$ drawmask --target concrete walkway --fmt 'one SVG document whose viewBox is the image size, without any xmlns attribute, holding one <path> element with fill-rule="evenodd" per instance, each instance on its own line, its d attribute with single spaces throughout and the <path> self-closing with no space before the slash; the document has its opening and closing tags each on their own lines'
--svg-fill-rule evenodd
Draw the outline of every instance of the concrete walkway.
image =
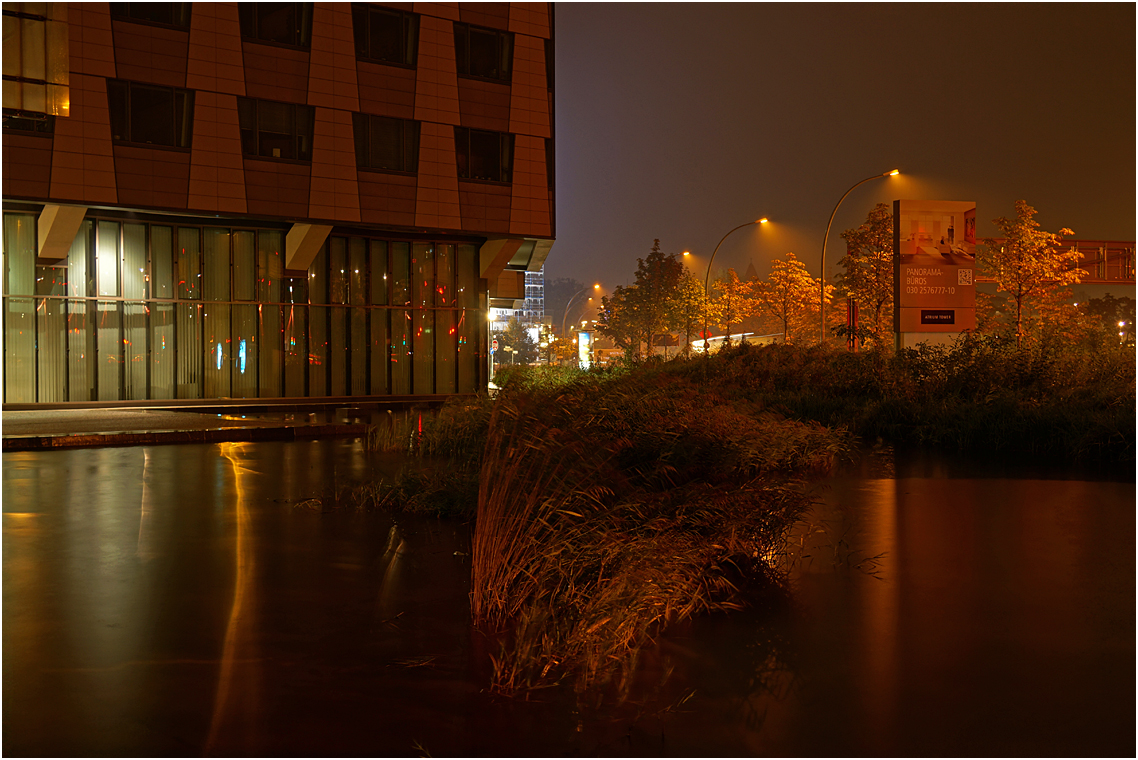
<svg viewBox="0 0 1138 760">
<path fill-rule="evenodd" d="M 354 410 L 341 410 L 314 412 L 262 412 L 242 415 L 238 409 L 224 412 L 146 409 L 76 409 L 58 410 L 3 411 L 1 430 L 3 451 L 32 450 L 67 447 L 136 445 L 233 441 L 285 440 L 331 436 L 366 436 L 372 414 L 353 414 Z"/>
</svg>

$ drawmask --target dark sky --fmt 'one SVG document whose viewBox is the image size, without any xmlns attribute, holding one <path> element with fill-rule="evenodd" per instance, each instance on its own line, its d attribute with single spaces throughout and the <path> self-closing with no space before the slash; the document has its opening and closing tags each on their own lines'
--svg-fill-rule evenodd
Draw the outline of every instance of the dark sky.
<svg viewBox="0 0 1138 760">
<path fill-rule="evenodd" d="M 1037 219 L 1047 231 L 1070 226 L 1082 238 L 1135 240 L 1135 4 L 846 4 L 556 3 L 556 63 L 557 239 L 546 265 L 547 277 L 566 276 L 611 287 L 632 282 L 637 258 L 646 255 L 657 237 L 666 253 L 689 249 L 705 260 L 724 233 L 741 223 L 767 215 L 772 223 L 737 231 L 722 245 L 715 262 L 744 271 L 750 259 L 765 277 L 771 260 L 792 250 L 817 275 L 826 221 L 842 194 L 860 179 L 897 167 L 903 175 L 862 185 L 845 199 L 833 224 L 826 256 L 828 274 L 845 251 L 839 232 L 861 223 L 874 204 L 901 198 L 976 201 L 979 236 L 996 235 L 992 218 L 1014 215 L 1014 201 L 1022 198 L 1039 210 Z"/>
</svg>

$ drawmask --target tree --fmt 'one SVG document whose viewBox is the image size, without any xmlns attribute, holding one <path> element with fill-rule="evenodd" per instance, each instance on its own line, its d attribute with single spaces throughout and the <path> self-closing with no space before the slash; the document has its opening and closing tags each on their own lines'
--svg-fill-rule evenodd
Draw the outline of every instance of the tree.
<svg viewBox="0 0 1138 760">
<path fill-rule="evenodd" d="M 717 292 L 709 304 L 711 314 L 716 325 L 724 327 L 728 344 L 730 339 L 732 325 L 738 324 L 755 312 L 758 307 L 756 300 L 755 283 L 739 279 L 734 269 L 729 268 L 725 277 L 715 280 L 714 285 Z"/>
<path fill-rule="evenodd" d="M 856 302 L 867 323 L 863 335 L 878 344 L 884 339 L 884 326 L 890 324 L 893 306 L 894 283 L 893 240 L 894 233 L 892 209 L 882 202 L 873 208 L 862 225 L 841 233 L 847 244 L 847 255 L 838 262 L 845 270 L 837 275 L 838 289 Z"/>
<path fill-rule="evenodd" d="M 685 356 L 690 355 L 691 339 L 692 335 L 702 329 L 707 302 L 703 284 L 690 272 L 685 270 L 682 275 L 672 302 L 669 323 L 670 327 L 684 334 L 684 345 L 683 352 Z"/>
<path fill-rule="evenodd" d="M 638 259 L 635 287 L 637 304 L 636 315 L 645 342 L 651 355 L 655 335 L 667 331 L 674 301 L 684 272 L 683 266 L 673 254 L 664 254 L 660 248 L 660 241 L 656 239 L 651 250 L 646 258 Z"/>
<path fill-rule="evenodd" d="M 647 257 L 638 260 L 635 283 L 631 286 L 618 286 L 611 296 L 603 297 L 597 325 L 598 331 L 612 339 L 616 345 L 624 350 L 626 357 L 640 359 L 641 353 L 640 344 L 645 344 L 650 355 L 655 336 L 668 330 L 674 311 L 674 303 L 683 274 L 683 267 L 673 254 L 664 254 L 657 239 Z"/>
<path fill-rule="evenodd" d="M 639 340 L 640 332 L 636 313 L 637 307 L 635 287 L 617 286 L 610 296 L 602 296 L 597 323 L 597 331 L 614 341 L 615 346 L 624 350 L 627 359 L 639 358 Z"/>
<path fill-rule="evenodd" d="M 778 320 L 782 329 L 784 343 L 789 342 L 799 334 L 809 331 L 809 323 L 818 309 L 819 294 L 821 290 L 821 281 L 811 277 L 804 264 L 792 253 L 788 253 L 786 262 L 774 259 L 769 277 L 758 284 L 756 295 L 760 307 Z M 832 286 L 827 285 L 825 296 L 827 303 L 831 300 Z"/>
<path fill-rule="evenodd" d="M 499 351 L 514 354 L 508 363 L 529 364 L 537 360 L 538 356 L 538 347 L 531 337 L 529 333 L 517 317 L 511 317 L 508 321 L 506 327 L 497 336 L 499 343 Z M 499 364 L 507 363 L 503 357 L 499 360 Z"/>
<path fill-rule="evenodd" d="M 1015 205 L 1017 214 L 1014 220 L 1003 217 L 992 220 L 1004 235 L 1004 240 L 985 239 L 977 251 L 980 268 L 985 275 L 995 280 L 998 291 L 1007 293 L 1015 309 L 1015 331 L 1017 347 L 1023 344 L 1025 311 L 1040 302 L 1049 290 L 1079 282 L 1084 273 L 1077 267 L 1080 255 L 1076 250 L 1060 251 L 1062 236 L 1075 234 L 1071 229 L 1063 228 L 1056 234 L 1037 229 L 1041 226 L 1034 220 L 1036 210 L 1020 199 Z"/>
</svg>

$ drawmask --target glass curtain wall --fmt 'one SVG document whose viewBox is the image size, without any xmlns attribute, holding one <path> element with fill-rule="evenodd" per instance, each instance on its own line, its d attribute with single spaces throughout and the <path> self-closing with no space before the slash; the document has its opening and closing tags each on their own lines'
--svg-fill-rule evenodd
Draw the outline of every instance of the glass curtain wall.
<svg viewBox="0 0 1138 760">
<path fill-rule="evenodd" d="M 3 222 L 4 402 L 9 403 L 167 399 L 424 395 L 477 392 L 483 354 L 476 245 L 382 240 L 331 235 L 303 278 L 283 270 L 284 231 L 188 226 L 107 219 L 85 219 L 65 259 L 37 265 L 36 214 L 5 212 Z"/>
</svg>

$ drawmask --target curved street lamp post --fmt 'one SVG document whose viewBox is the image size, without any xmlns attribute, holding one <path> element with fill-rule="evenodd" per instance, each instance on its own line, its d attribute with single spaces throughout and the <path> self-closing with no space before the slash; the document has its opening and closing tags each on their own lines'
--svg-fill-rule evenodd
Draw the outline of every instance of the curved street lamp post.
<svg viewBox="0 0 1138 760">
<path fill-rule="evenodd" d="M 590 288 L 585 288 L 572 296 L 569 300 L 563 313 L 563 320 L 562 324 L 561 337 L 564 338 L 568 311 L 574 300 L 582 294 L 589 292 Z M 593 284 L 592 289 L 596 291 L 599 291 L 601 287 L 599 284 Z"/>
<path fill-rule="evenodd" d="M 824 313 L 825 309 L 825 263 L 827 242 L 832 223 L 838 209 L 843 201 L 854 189 L 867 182 L 877 179 L 896 175 L 900 173 L 897 168 L 883 173 L 866 178 L 849 188 L 835 206 L 828 223 L 823 243 L 820 274 L 820 343 L 824 344 L 826 336 L 825 319 Z"/>
<path fill-rule="evenodd" d="M 739 225 L 726 233 L 717 244 L 709 260 L 707 270 L 705 277 L 705 302 L 704 345 L 704 350 L 705 356 L 709 355 L 710 351 L 708 331 L 708 325 L 710 301 L 709 290 L 709 279 L 711 266 L 718 249 L 728 236 L 734 232 L 745 227 L 756 224 L 766 224 L 769 220 L 765 217 Z M 688 255 L 687 251 L 684 255 Z"/>
</svg>

